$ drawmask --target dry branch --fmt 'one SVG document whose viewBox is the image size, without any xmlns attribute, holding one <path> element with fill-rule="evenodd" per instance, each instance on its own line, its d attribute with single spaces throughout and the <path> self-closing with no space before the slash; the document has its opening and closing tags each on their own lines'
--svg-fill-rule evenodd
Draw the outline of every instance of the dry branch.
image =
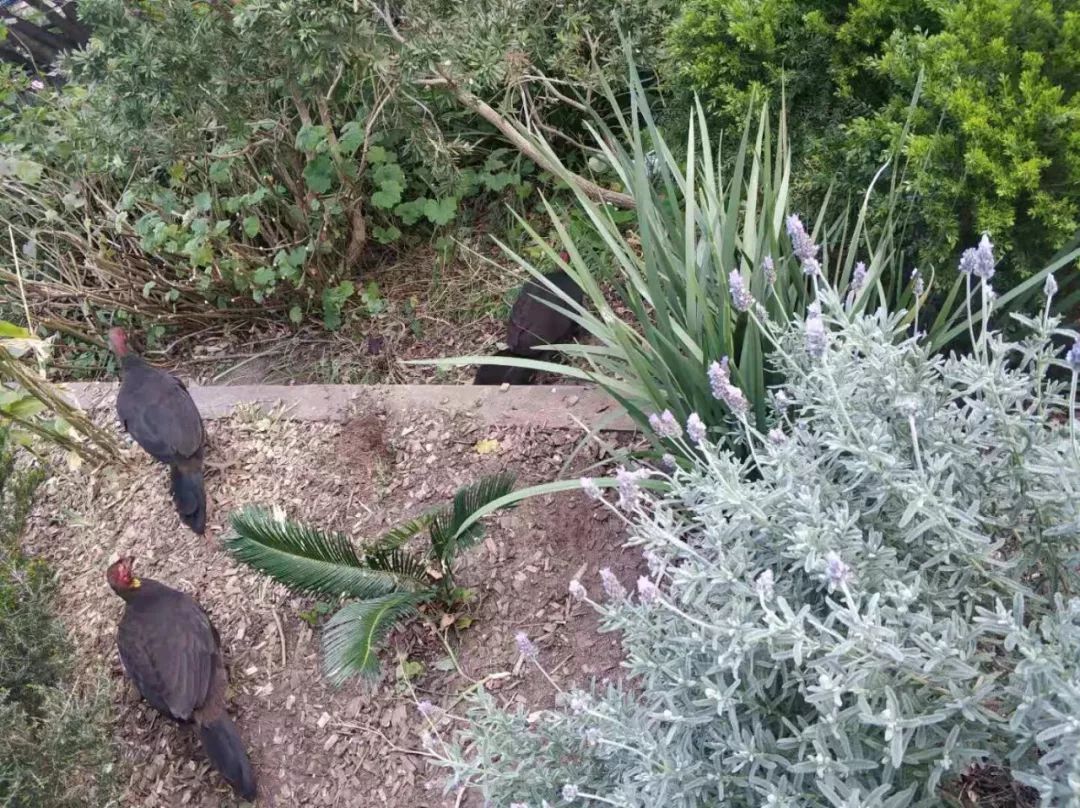
<svg viewBox="0 0 1080 808">
<path fill-rule="evenodd" d="M 557 176 L 564 175 L 591 198 L 626 209 L 637 207 L 633 197 L 626 193 L 613 191 L 572 172 L 557 167 L 543 154 L 508 120 L 485 101 L 469 91 L 452 76 L 445 63 L 434 63 L 432 68 L 439 78 L 421 81 L 424 86 L 448 89 L 462 105 L 477 114 L 494 127 L 525 156 L 547 171 Z M 389 14 L 372 0 L 368 0 L 369 4 L 385 24 L 391 37 L 400 45 L 407 46 L 408 42 L 394 24 Z"/>
</svg>

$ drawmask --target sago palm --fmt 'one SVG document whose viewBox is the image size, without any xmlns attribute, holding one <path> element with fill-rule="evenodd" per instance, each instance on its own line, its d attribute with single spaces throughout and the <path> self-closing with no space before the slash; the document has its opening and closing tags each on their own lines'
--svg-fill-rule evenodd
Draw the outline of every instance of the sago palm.
<svg viewBox="0 0 1080 808">
<path fill-rule="evenodd" d="M 469 520 L 479 510 L 508 494 L 513 488 L 514 476 L 503 472 L 459 489 L 451 504 L 435 508 L 399 526 L 360 549 L 343 533 L 329 532 L 276 516 L 265 508 L 248 507 L 231 515 L 232 531 L 225 539 L 226 549 L 239 560 L 297 591 L 352 600 L 331 617 L 323 631 L 324 668 L 328 677 L 337 684 L 357 673 L 373 680 L 379 674 L 378 648 L 396 622 L 415 614 L 423 604 L 432 603 L 451 608 L 455 599 L 454 564 L 459 554 L 477 543 L 484 532 L 480 522 Z M 427 550 L 406 548 L 408 542 L 427 530 L 429 542 Z"/>
</svg>

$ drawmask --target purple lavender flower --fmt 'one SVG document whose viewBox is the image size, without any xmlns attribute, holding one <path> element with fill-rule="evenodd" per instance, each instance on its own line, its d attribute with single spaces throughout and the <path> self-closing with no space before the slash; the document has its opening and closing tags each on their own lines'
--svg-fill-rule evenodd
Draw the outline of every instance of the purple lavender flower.
<svg viewBox="0 0 1080 808">
<path fill-rule="evenodd" d="M 1043 288 L 1044 294 L 1047 298 L 1051 298 L 1058 292 L 1058 285 L 1054 276 L 1053 273 L 1047 275 Z"/>
<path fill-rule="evenodd" d="M 671 453 L 665 453 L 662 457 L 660 463 L 663 470 L 669 473 L 672 473 L 676 471 L 678 467 L 676 459 Z"/>
<path fill-rule="evenodd" d="M 603 588 L 608 597 L 614 600 L 620 600 L 625 599 L 627 593 L 625 589 L 609 568 L 606 567 L 600 570 L 600 575 Z"/>
<path fill-rule="evenodd" d="M 707 371 L 711 391 L 714 398 L 722 401 L 724 388 L 730 383 L 730 379 L 728 369 L 728 359 L 725 355 L 721 362 L 712 362 Z"/>
<path fill-rule="evenodd" d="M 774 261 L 771 255 L 766 255 L 762 260 L 762 264 L 761 264 L 766 280 L 771 285 L 776 283 L 777 275 L 775 268 Z"/>
<path fill-rule="evenodd" d="M 578 579 L 573 579 L 569 585 L 569 593 L 575 600 L 582 601 L 587 597 L 587 589 L 582 585 Z"/>
<path fill-rule="evenodd" d="M 751 306 L 753 302 L 753 297 L 747 289 L 741 274 L 738 270 L 732 270 L 729 275 L 728 279 L 730 292 L 732 299 L 732 304 L 736 310 L 743 312 L 747 311 Z"/>
<path fill-rule="evenodd" d="M 749 404 L 741 389 L 731 384 L 730 379 L 728 357 L 724 356 L 720 362 L 713 362 L 708 369 L 708 376 L 712 393 L 715 398 L 723 401 L 735 414 L 740 415 L 746 413 L 749 408 Z"/>
<path fill-rule="evenodd" d="M 774 593 L 774 575 L 771 569 L 765 569 L 757 578 L 754 583 L 754 589 L 756 594 L 760 597 L 766 600 L 771 600 Z"/>
<path fill-rule="evenodd" d="M 572 801 L 577 799 L 579 791 L 577 786 L 572 784 L 565 784 L 562 789 L 562 798 L 567 801 Z"/>
<path fill-rule="evenodd" d="M 778 427 L 775 427 L 768 432 L 767 438 L 770 443 L 776 446 L 780 446 L 786 442 L 787 437 L 783 430 Z"/>
<path fill-rule="evenodd" d="M 925 290 L 924 282 L 918 269 L 914 268 L 911 274 L 911 278 L 913 283 L 913 289 L 915 296 L 920 297 L 924 294 Z"/>
<path fill-rule="evenodd" d="M 804 265 L 809 261 L 815 260 L 819 249 L 807 232 L 799 216 L 793 213 L 786 219 L 786 228 L 795 254 Z"/>
<path fill-rule="evenodd" d="M 650 426 L 656 435 L 661 438 L 669 438 L 673 439 L 681 437 L 682 433 L 682 429 L 680 425 L 673 415 L 669 410 L 665 410 L 660 414 L 651 414 L 648 419 Z"/>
<path fill-rule="evenodd" d="M 643 557 L 647 564 L 649 570 L 652 575 L 656 575 L 659 574 L 663 567 L 663 561 L 657 553 L 651 549 L 648 548 L 643 551 Z"/>
<path fill-rule="evenodd" d="M 689 437 L 696 444 L 700 444 L 705 440 L 707 431 L 705 424 L 703 423 L 697 413 L 691 413 L 687 420 L 686 430 Z"/>
<path fill-rule="evenodd" d="M 977 247 L 966 249 L 962 254 L 959 265 L 959 269 L 962 273 L 976 276 L 984 280 L 989 281 L 995 273 L 995 261 L 993 251 L 993 245 L 987 234 L 984 234 Z"/>
<path fill-rule="evenodd" d="M 631 471 L 620 465 L 616 471 L 617 488 L 619 496 L 616 504 L 620 509 L 629 510 L 637 503 L 640 493 L 640 486 L 639 481 L 649 475 L 649 470 L 644 468 Z"/>
<path fill-rule="evenodd" d="M 428 718 L 435 712 L 436 708 L 431 701 L 426 699 L 419 702 L 417 706 L 417 709 L 421 716 Z"/>
<path fill-rule="evenodd" d="M 774 404 L 778 412 L 781 414 L 785 413 L 791 405 L 791 401 L 784 390 L 780 389 L 774 394 Z"/>
<path fill-rule="evenodd" d="M 1069 350 L 1066 356 L 1066 360 L 1070 367 L 1074 373 L 1080 372 L 1080 340 L 1077 340 Z"/>
<path fill-rule="evenodd" d="M 850 292 L 857 294 L 863 287 L 865 283 L 867 275 L 867 269 L 864 262 L 860 261 L 855 265 L 850 284 Z"/>
<path fill-rule="evenodd" d="M 539 652 L 537 647 L 529 638 L 525 632 L 517 632 L 515 636 L 515 642 L 519 653 L 526 659 L 533 660 L 537 657 Z"/>
<path fill-rule="evenodd" d="M 852 580 L 853 576 L 853 571 L 834 551 L 827 554 L 825 561 L 825 576 L 830 588 L 835 588 L 844 586 Z"/>
<path fill-rule="evenodd" d="M 809 277 L 816 276 L 820 276 L 822 268 L 820 262 L 815 258 L 810 258 L 804 261 L 803 261 L 801 265 L 805 276 Z"/>
<path fill-rule="evenodd" d="M 642 602 L 647 605 L 651 605 L 656 600 L 659 595 L 659 591 L 655 584 L 649 579 L 643 576 L 639 576 L 637 583 L 637 588 L 639 596 Z"/>
<path fill-rule="evenodd" d="M 589 698 L 587 694 L 576 692 L 571 696 L 569 704 L 571 710 L 574 715 L 581 715 L 589 709 Z"/>
<path fill-rule="evenodd" d="M 824 355 L 826 351 L 828 343 L 828 334 L 823 321 L 820 316 L 810 316 L 805 323 L 805 333 L 806 349 L 809 355 L 815 359 L 821 359 Z"/>
<path fill-rule="evenodd" d="M 601 489 L 592 478 L 585 477 L 581 477 L 579 481 L 582 489 L 589 498 L 595 500 L 600 500 L 603 496 Z"/>
</svg>

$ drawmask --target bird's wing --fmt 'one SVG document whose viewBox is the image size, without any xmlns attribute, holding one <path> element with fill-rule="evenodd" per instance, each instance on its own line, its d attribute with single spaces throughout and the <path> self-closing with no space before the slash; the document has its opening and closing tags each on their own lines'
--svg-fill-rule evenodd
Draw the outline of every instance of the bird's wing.
<svg viewBox="0 0 1080 808">
<path fill-rule="evenodd" d="M 145 368 L 124 378 L 117 401 L 117 411 L 127 431 L 140 446 L 160 462 L 167 463 L 195 456 L 203 446 L 203 428 L 200 414 L 190 395 L 177 378 L 156 368 Z"/>
<path fill-rule="evenodd" d="M 214 631 L 207 616 L 194 600 L 180 592 L 162 587 L 167 592 L 145 600 L 135 599 L 128 604 L 118 632 L 118 644 L 124 668 L 146 700 L 158 710 L 181 721 L 190 721 L 194 711 L 203 705 L 209 692 L 215 666 L 220 663 Z"/>
</svg>

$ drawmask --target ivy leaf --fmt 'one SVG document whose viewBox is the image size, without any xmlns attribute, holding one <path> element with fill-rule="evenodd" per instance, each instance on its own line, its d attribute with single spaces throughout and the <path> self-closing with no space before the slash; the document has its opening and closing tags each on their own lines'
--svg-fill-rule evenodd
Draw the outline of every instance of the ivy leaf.
<svg viewBox="0 0 1080 808">
<path fill-rule="evenodd" d="M 301 151 L 308 153 L 312 153 L 316 151 L 326 143 L 327 135 L 327 130 L 325 126 L 319 125 L 303 125 L 297 134 L 296 141 L 296 148 Z"/>
<path fill-rule="evenodd" d="M 255 216 L 247 216 L 243 221 L 243 227 L 245 234 L 249 237 L 253 238 L 259 234 L 261 227 L 260 220 Z"/>
<path fill-rule="evenodd" d="M 364 139 L 364 129 L 357 121 L 350 121 L 343 127 L 339 142 L 341 153 L 345 156 L 352 156 L 362 144 Z"/>
<path fill-rule="evenodd" d="M 382 186 L 388 183 L 393 182 L 401 185 L 405 185 L 405 176 L 401 166 L 396 163 L 386 163 L 379 166 L 374 170 L 373 175 L 375 183 Z"/>
<path fill-rule="evenodd" d="M 208 175 L 211 182 L 215 184 L 223 184 L 229 182 L 231 178 L 231 165 L 230 161 L 224 160 L 218 160 L 211 163 L 209 168 Z"/>
<path fill-rule="evenodd" d="M 353 282 L 345 280 L 336 287 L 327 287 L 323 293 L 323 306 L 324 324 L 330 330 L 335 330 L 341 326 L 342 322 L 341 312 L 345 302 L 356 292 Z"/>
<path fill-rule="evenodd" d="M 314 158 L 305 166 L 303 174 L 307 187 L 314 193 L 320 194 L 328 192 L 333 184 L 333 165 L 329 156 L 323 154 Z"/>
<path fill-rule="evenodd" d="M 420 198 L 399 204 L 394 210 L 394 214 L 399 217 L 406 226 L 412 226 L 422 218 L 424 205 L 430 200 L 421 196 Z"/>
<path fill-rule="evenodd" d="M 486 187 L 493 192 L 500 192 L 515 182 L 517 178 L 514 174 L 507 172 L 500 172 L 493 174 L 487 174 L 483 176 L 483 180 Z"/>
<path fill-rule="evenodd" d="M 268 266 L 263 266 L 256 270 L 252 278 L 253 284 L 260 287 L 266 287 L 272 285 L 276 278 L 276 274 L 273 268 Z"/>
<path fill-rule="evenodd" d="M 395 206 L 400 202 L 403 190 L 403 186 L 395 180 L 388 180 L 382 184 L 380 190 L 372 194 L 371 199 L 372 204 L 381 209 L 389 209 Z"/>
<path fill-rule="evenodd" d="M 381 244 L 389 244 L 395 242 L 401 237 L 402 233 L 397 227 L 391 225 L 388 227 L 375 226 L 372 231 L 373 238 Z"/>
<path fill-rule="evenodd" d="M 290 321 L 297 325 L 301 323 L 303 318 L 303 314 L 299 305 L 294 305 L 290 308 L 289 315 Z"/>
<path fill-rule="evenodd" d="M 374 165 L 386 162 L 389 157 L 389 152 L 382 146 L 377 145 L 372 147 L 368 152 L 368 162 Z"/>
<path fill-rule="evenodd" d="M 195 196 L 193 200 L 194 207 L 199 211 L 204 212 L 209 211 L 212 203 L 211 195 L 209 191 L 202 191 Z"/>
<path fill-rule="evenodd" d="M 429 221 L 438 226 L 442 226 L 447 224 L 456 216 L 457 204 L 457 199 L 452 197 L 445 197 L 439 200 L 427 200 L 424 205 L 423 211 L 425 216 Z"/>
</svg>

